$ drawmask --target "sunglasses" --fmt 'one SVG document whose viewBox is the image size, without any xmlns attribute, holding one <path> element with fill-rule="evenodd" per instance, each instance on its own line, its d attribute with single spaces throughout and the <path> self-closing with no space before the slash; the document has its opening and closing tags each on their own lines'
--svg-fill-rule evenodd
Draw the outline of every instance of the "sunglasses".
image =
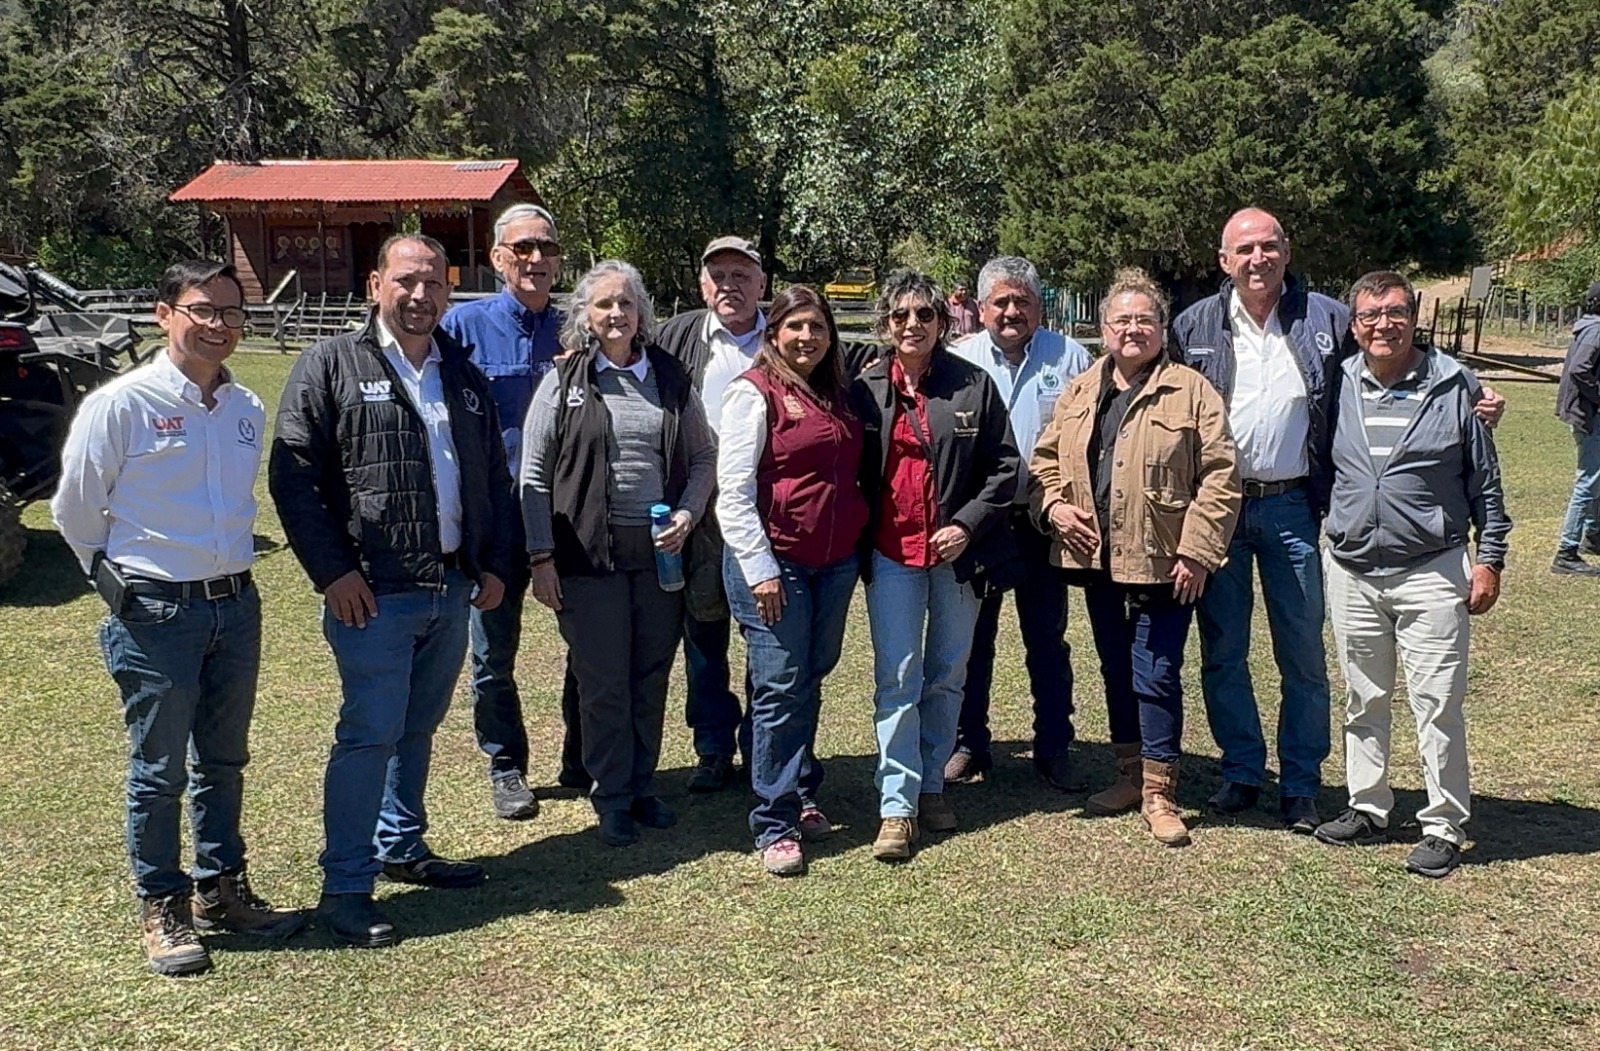
<svg viewBox="0 0 1600 1051">
<path fill-rule="evenodd" d="M 518 260 L 525 260 L 530 258 L 536 250 L 545 258 L 562 255 L 562 247 L 560 243 L 554 240 L 541 238 L 530 238 L 511 243 L 501 242 L 500 246 L 509 249 Z"/>
<path fill-rule="evenodd" d="M 931 306 L 923 305 L 912 310 L 907 308 L 897 308 L 889 312 L 889 320 L 898 325 L 903 325 L 914 315 L 917 321 L 925 325 L 933 323 L 938 315 L 936 310 Z"/>
</svg>

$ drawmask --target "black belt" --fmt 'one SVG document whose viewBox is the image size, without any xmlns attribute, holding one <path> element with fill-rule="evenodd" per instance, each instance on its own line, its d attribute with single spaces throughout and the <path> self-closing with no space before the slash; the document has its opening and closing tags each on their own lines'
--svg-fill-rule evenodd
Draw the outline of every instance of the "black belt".
<svg viewBox="0 0 1600 1051">
<path fill-rule="evenodd" d="M 441 557 L 441 563 L 444 570 L 449 571 L 461 569 L 461 563 L 459 550 L 443 554 Z"/>
<path fill-rule="evenodd" d="M 1304 487 L 1307 483 L 1307 478 L 1302 477 L 1287 480 L 1268 482 L 1247 479 L 1243 481 L 1243 492 L 1246 497 L 1261 497 L 1277 495 L 1296 489 Z"/>
<path fill-rule="evenodd" d="M 196 598 L 218 600 L 236 596 L 252 583 L 251 571 L 247 571 L 198 581 L 165 581 L 146 578 L 134 578 L 127 580 L 127 593 L 168 599 L 183 602 Z"/>
</svg>

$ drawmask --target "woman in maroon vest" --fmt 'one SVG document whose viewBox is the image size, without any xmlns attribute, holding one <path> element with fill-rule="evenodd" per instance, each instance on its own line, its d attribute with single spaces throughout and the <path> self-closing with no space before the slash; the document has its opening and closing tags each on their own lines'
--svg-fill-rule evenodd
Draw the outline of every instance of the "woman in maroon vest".
<svg viewBox="0 0 1600 1051">
<path fill-rule="evenodd" d="M 869 517 L 856 479 L 863 446 L 863 426 L 850 411 L 836 325 L 826 300 L 812 288 L 797 285 L 777 295 L 768 312 L 768 327 L 753 367 L 729 385 L 724 396 L 719 437 L 717 514 L 726 543 L 724 577 L 730 609 L 747 642 L 753 740 L 750 763 L 752 786 L 760 800 L 749 819 L 766 871 L 782 877 L 806 870 L 800 841 L 832 831 L 815 801 L 824 774 L 813 753 L 822 681 L 839 660 L 848 608 L 858 574 L 856 546 Z"/>
</svg>

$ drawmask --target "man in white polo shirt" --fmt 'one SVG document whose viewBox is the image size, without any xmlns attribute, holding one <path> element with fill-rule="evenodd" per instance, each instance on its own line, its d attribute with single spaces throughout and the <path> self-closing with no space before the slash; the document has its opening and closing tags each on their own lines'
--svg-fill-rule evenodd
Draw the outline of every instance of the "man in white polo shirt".
<svg viewBox="0 0 1600 1051">
<path fill-rule="evenodd" d="M 305 926 L 300 913 L 274 909 L 251 891 L 240 827 L 243 777 L 260 660 L 260 603 L 251 575 L 256 483 L 265 428 L 263 403 L 237 383 L 223 363 L 236 348 L 245 319 L 242 288 L 232 266 L 198 259 L 169 267 L 158 289 L 155 316 L 168 341 L 164 352 L 88 395 L 72 424 L 62 456 L 62 476 L 51 506 L 56 524 L 110 610 L 98 633 L 105 662 L 121 693 L 129 740 L 126 841 L 142 911 L 143 946 L 150 969 L 165 976 L 196 973 L 210 968 L 209 954 L 194 932 L 196 926 L 283 937 Z M 196 862 L 192 875 L 182 870 L 179 819 L 188 788 Z"/>
</svg>

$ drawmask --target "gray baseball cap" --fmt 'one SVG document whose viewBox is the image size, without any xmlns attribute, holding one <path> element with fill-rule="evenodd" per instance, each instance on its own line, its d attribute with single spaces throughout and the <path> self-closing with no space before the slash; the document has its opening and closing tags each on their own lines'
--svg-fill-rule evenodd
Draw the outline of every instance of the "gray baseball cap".
<svg viewBox="0 0 1600 1051">
<path fill-rule="evenodd" d="M 706 263 L 713 255 L 728 251 L 739 253 L 754 262 L 758 267 L 763 265 L 761 254 L 752 243 L 747 240 L 734 235 L 726 235 L 715 239 L 708 244 L 702 254 L 702 264 Z"/>
</svg>

